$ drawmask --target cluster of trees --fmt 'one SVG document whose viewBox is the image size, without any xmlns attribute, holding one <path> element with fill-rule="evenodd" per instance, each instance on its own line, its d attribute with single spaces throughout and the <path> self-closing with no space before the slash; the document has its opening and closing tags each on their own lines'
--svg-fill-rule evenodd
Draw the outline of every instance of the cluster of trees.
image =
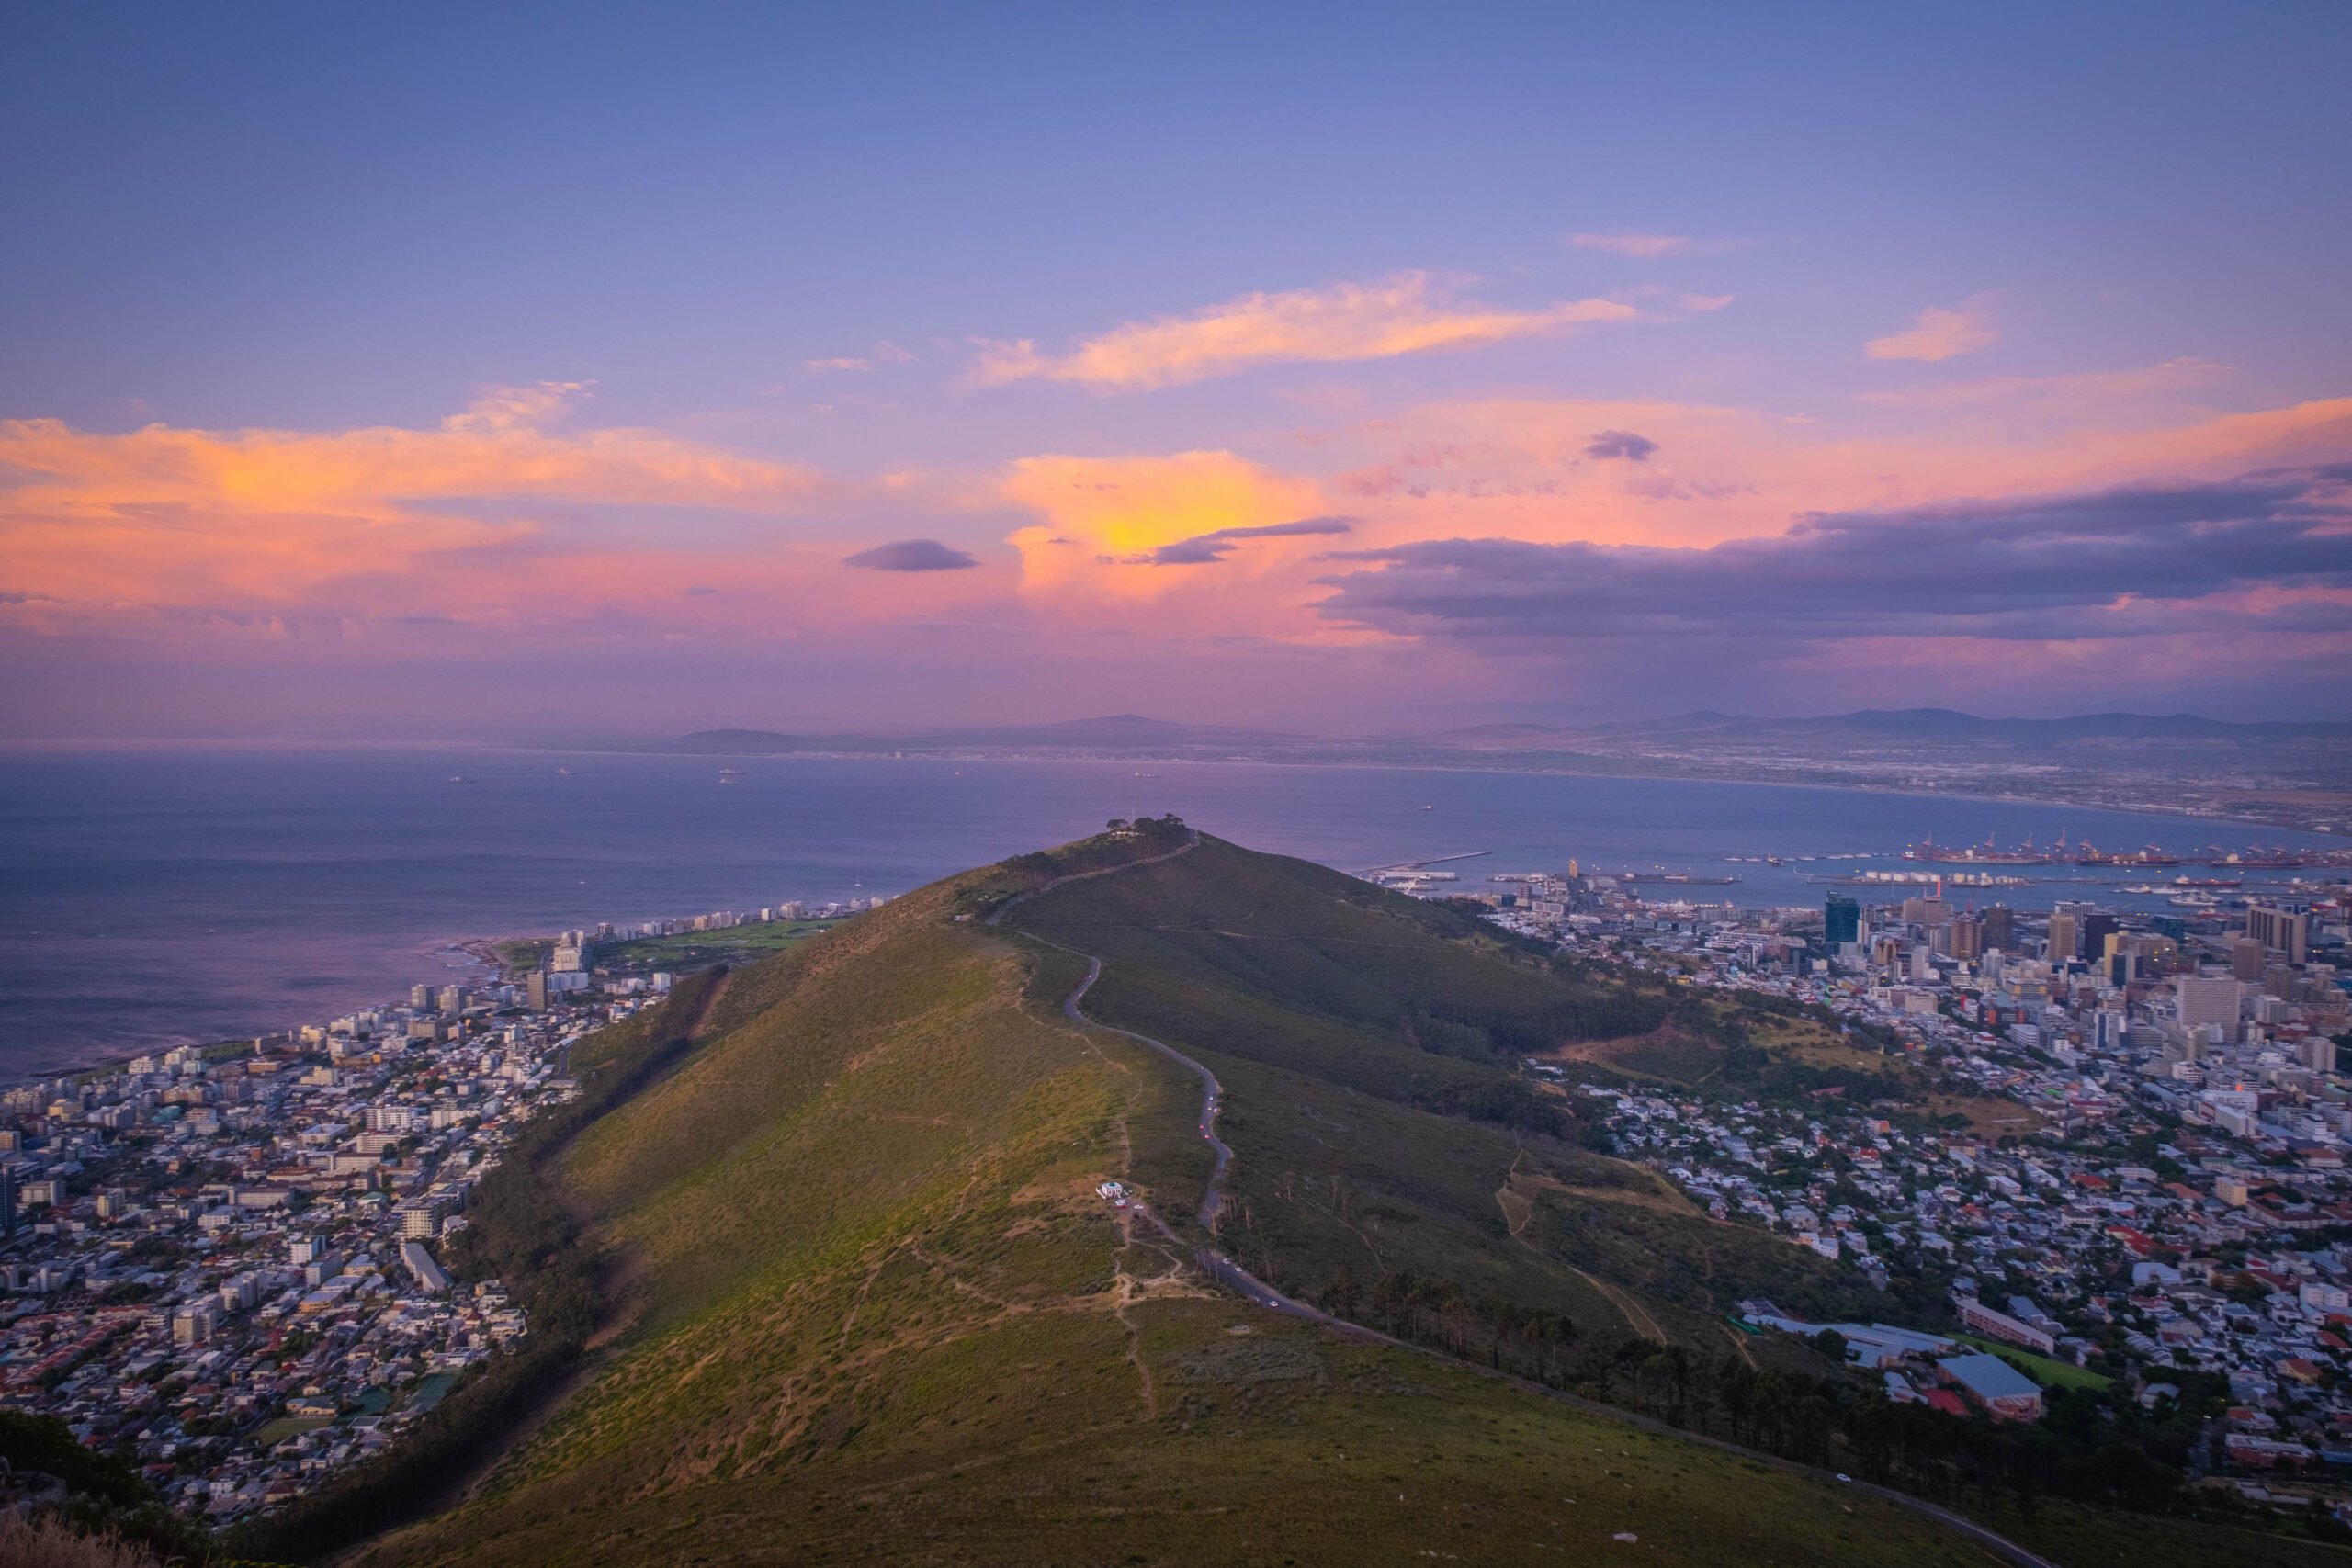
<svg viewBox="0 0 2352 1568">
<path fill-rule="evenodd" d="M 1157 818 L 1145 816 L 1130 819 L 1112 818 L 1106 824 L 1106 831 L 1114 834 L 1125 834 L 1159 847 L 1173 847 L 1188 839 L 1190 830 L 1181 818 L 1172 813 Z"/>
<path fill-rule="evenodd" d="M 550 1168 L 556 1156 L 585 1127 L 650 1083 L 692 1048 L 688 1031 L 722 967 L 682 984 L 664 1005 L 631 1021 L 621 1047 L 588 1077 L 580 1097 L 526 1123 L 493 1170 L 476 1186 L 469 1201 L 469 1224 L 451 1240 L 445 1261 L 460 1280 L 499 1279 L 526 1313 L 529 1329 L 518 1346 L 473 1372 L 385 1453 L 353 1467 L 281 1509 L 231 1531 L 229 1545 L 246 1557 L 288 1561 L 319 1559 L 421 1515 L 490 1458 L 514 1426 L 563 1384 L 601 1320 L 605 1260 L 559 1200 Z"/>
<path fill-rule="evenodd" d="M 134 1466 L 122 1457 L 85 1447 L 63 1419 L 0 1407 L 0 1460 L 19 1477 L 36 1473 L 53 1477 L 66 1487 L 65 1500 L 51 1508 L 85 1535 L 113 1534 L 136 1549 L 166 1561 L 198 1562 L 210 1560 L 209 1533 L 199 1524 L 164 1506 Z"/>
<path fill-rule="evenodd" d="M 2183 1397 L 2148 1411 L 2095 1390 L 2054 1387 L 2045 1393 L 2047 1416 L 2038 1424 L 1956 1417 L 1923 1404 L 1892 1403 L 1875 1384 L 1824 1361 L 1821 1374 L 1755 1365 L 1734 1352 L 1715 1358 L 1631 1335 L 1581 1333 L 1574 1321 L 1496 1297 L 1473 1297 L 1450 1280 L 1408 1269 L 1387 1272 L 1367 1284 L 1343 1267 L 1315 1297 L 1332 1314 L 1538 1383 L 1632 1409 L 1678 1426 L 1808 1463 L 1844 1470 L 1878 1483 L 1947 1500 L 2062 1498 L 2157 1513 L 2187 1506 L 2185 1470 L 2207 1408 L 2220 1394 L 2184 1385 Z"/>
</svg>

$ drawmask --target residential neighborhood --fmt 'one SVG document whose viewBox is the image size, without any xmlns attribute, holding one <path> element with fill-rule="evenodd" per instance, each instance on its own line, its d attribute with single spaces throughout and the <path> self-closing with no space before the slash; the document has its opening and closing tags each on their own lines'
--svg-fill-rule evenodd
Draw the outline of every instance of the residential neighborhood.
<svg viewBox="0 0 2352 1568">
<path fill-rule="evenodd" d="M 1759 1097 L 1727 1080 L 1642 1083 L 1638 1071 L 1572 1085 L 1604 1118 L 1620 1153 L 1656 1168 L 1717 1220 L 1769 1229 L 1885 1292 L 1889 1315 L 1950 1328 L 1803 1321 L 1761 1300 L 1743 1303 L 1744 1328 L 1815 1337 L 1832 1330 L 1854 1364 L 1883 1372 L 1889 1396 L 2002 1419 L 2037 1419 L 2045 1385 L 2092 1386 L 2148 1407 L 2209 1390 L 2221 1406 L 2194 1461 L 2204 1476 L 2256 1502 L 2345 1501 L 2352 1464 L 2352 1087 L 2338 1071 L 2338 1048 L 2352 1043 L 2345 886 L 2312 884 L 2192 917 L 2063 904 L 2049 912 L 1967 908 L 1939 885 L 1882 905 L 1831 892 L 1821 908 L 1760 910 L 1647 897 L 1635 883 L 1573 874 L 1510 878 L 1511 894 L 1481 896 L 1497 921 L 1582 957 L 1739 996 L 1826 1025 L 1856 1063 L 1873 1053 L 1921 1088 L 1906 1102 L 1871 1098 L 1869 1077 L 1822 1072 L 1817 1087 Z M 1529 1066 L 1555 1078 L 1590 1077 L 1549 1058 Z"/>
</svg>

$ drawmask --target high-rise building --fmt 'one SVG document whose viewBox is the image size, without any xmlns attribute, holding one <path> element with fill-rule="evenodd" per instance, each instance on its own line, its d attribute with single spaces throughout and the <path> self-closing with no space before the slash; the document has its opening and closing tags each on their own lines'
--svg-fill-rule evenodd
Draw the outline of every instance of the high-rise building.
<svg viewBox="0 0 2352 1568">
<path fill-rule="evenodd" d="M 1984 949 L 1982 919 L 1973 912 L 1964 912 L 1953 919 L 1951 925 L 1950 953 L 1957 960 L 1973 963 L 1982 958 Z"/>
<path fill-rule="evenodd" d="M 434 1003 L 434 989 L 429 984 L 413 985 L 410 996 L 410 1007 L 419 1010 L 432 1010 Z"/>
<path fill-rule="evenodd" d="M 1982 915 L 1982 942 L 1984 949 L 2012 953 L 2016 952 L 2015 911 L 2004 903 L 1995 903 L 1986 908 Z"/>
<path fill-rule="evenodd" d="M 2303 1066 L 2315 1072 L 2333 1075 L 2336 1070 L 2337 1044 L 2332 1038 L 2315 1033 L 2304 1042 Z"/>
<path fill-rule="evenodd" d="M 2108 939 L 2120 930 L 2120 921 L 2112 913 L 2093 910 L 2083 915 L 2079 920 L 2077 952 L 2083 957 L 2104 961 L 2108 955 Z"/>
<path fill-rule="evenodd" d="M 1949 907 L 1939 894 L 1932 897 L 1914 897 L 1905 899 L 1903 906 L 1903 919 L 1906 923 L 1928 927 L 1939 925 L 1949 920 L 1951 914 Z"/>
<path fill-rule="evenodd" d="M 2274 904 L 2254 904 L 2247 911 L 2247 936 L 2260 942 L 2267 951 L 2282 955 L 2290 965 L 2300 965 L 2308 961 L 2309 912 Z"/>
<path fill-rule="evenodd" d="M 2259 984 L 2262 979 L 2265 957 L 2262 942 L 2251 937 L 2240 937 L 2233 941 L 2231 947 L 2233 976 L 2238 981 L 2250 984 Z"/>
<path fill-rule="evenodd" d="M 2070 912 L 2057 911 L 2051 915 L 2048 927 L 2047 957 L 2053 965 L 2061 964 L 2077 955 L 2079 934 L 2076 916 Z"/>
<path fill-rule="evenodd" d="M 2243 994 L 2240 982 L 2233 977 L 2211 977 L 2183 975 L 2174 980 L 2179 1021 L 2186 1030 L 2214 1024 L 2223 1025 L 2229 1032 L 2235 1034 L 2239 1023 Z"/>
<path fill-rule="evenodd" d="M 1825 940 L 1833 952 L 1844 944 L 1860 942 L 1860 906 L 1855 898 L 1832 892 L 1826 897 L 1825 908 Z"/>
<path fill-rule="evenodd" d="M 531 1011 L 543 1011 L 548 1008 L 548 983 L 547 971 L 534 970 L 525 977 L 525 1003 Z"/>
</svg>

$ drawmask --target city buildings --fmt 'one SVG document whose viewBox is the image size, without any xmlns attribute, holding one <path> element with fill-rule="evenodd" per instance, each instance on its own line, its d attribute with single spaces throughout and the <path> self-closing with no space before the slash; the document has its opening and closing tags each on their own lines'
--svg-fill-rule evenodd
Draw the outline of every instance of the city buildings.
<svg viewBox="0 0 2352 1568">
<path fill-rule="evenodd" d="M 2352 883 L 2301 877 L 2279 896 L 2182 888 L 2135 910 L 2075 898 L 2042 915 L 1996 903 L 1974 918 L 1946 897 L 1915 892 L 1878 905 L 1833 890 L 1817 908 L 1745 909 L 1703 900 L 1703 884 L 1526 874 L 1495 879 L 1506 891 L 1474 893 L 1496 921 L 1601 965 L 1648 971 L 1816 1026 L 1851 1061 L 1879 1060 L 1914 1088 L 1902 1100 L 1856 1104 L 1840 1088 L 1771 1093 L 1718 1074 L 1688 1085 L 1616 1075 L 1588 1060 L 1532 1058 L 1528 1070 L 1572 1094 L 1606 1125 L 1620 1155 L 1651 1166 L 1720 1222 L 1762 1227 L 1910 1305 L 1911 1315 L 1871 1325 L 1786 1321 L 1769 1303 L 1742 1303 L 1751 1325 L 1797 1334 L 1837 1328 L 1856 1364 L 1882 1374 L 1888 1398 L 2001 1419 L 2038 1419 L 2060 1370 L 2114 1401 L 2224 1400 L 2194 1459 L 2200 1472 L 2260 1505 L 2335 1504 L 2352 1450 L 2352 1085 L 2337 1074 L 2339 1045 L 2352 1035 Z"/>
<path fill-rule="evenodd" d="M 84 1443 L 130 1453 L 169 1504 L 224 1522 L 269 1508 L 391 1443 L 473 1370 L 529 1332 L 526 1317 L 497 1280 L 455 1280 L 445 1260 L 448 1239 L 466 1226 L 469 1198 L 523 1122 L 575 1095 L 569 1054 L 580 1037 L 655 1003 L 672 976 L 599 967 L 599 950 L 625 937 L 610 926 L 565 933 L 553 964 L 511 983 L 417 986 L 399 1003 L 242 1043 L 173 1050 L 0 1090 L 0 1401 L 62 1417 Z"/>
</svg>

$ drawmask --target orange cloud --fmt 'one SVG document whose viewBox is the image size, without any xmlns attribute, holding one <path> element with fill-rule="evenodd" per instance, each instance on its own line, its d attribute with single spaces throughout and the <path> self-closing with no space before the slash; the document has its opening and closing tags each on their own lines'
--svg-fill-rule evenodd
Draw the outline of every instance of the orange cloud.
<svg viewBox="0 0 2352 1568">
<path fill-rule="evenodd" d="M 559 434 L 547 429 L 584 389 L 574 383 L 492 389 L 435 429 L 372 428 L 326 433 L 255 430 L 212 432 L 154 425 L 119 435 L 78 431 L 52 419 L 0 423 L 0 470 L 14 481 L 0 491 L 0 584 L 51 606 L 197 606 L 248 612 L 300 605 L 329 584 L 406 574 L 457 555 L 513 551 L 541 537 L 539 525 L 466 516 L 464 502 L 531 501 L 777 511 L 803 502 L 820 485 L 810 469 L 741 457 L 650 430 L 605 429 Z"/>
<path fill-rule="evenodd" d="M 1251 581 L 1329 546 L 1329 541 L 1309 534 L 1253 537 L 1213 563 L 1192 566 L 1152 565 L 1142 558 L 1166 547 L 1228 530 L 1261 528 L 1320 515 L 1328 511 L 1320 487 L 1306 479 L 1286 476 L 1223 451 L 1193 451 L 1163 457 L 1086 458 L 1058 456 L 1034 457 L 1015 463 L 1001 487 L 1004 498 L 1045 517 L 1045 524 L 1018 529 L 1008 539 L 1022 554 L 1023 592 L 1047 601 L 1149 601 L 1195 593 L 1223 598 L 1229 604 Z"/>
<path fill-rule="evenodd" d="M 1955 308 L 1929 307 L 1921 310 L 1905 330 L 1870 341 L 1865 350 L 1871 358 L 1938 362 L 1981 350 L 1999 340 L 1990 318 L 1990 295 L 1978 293 Z"/>
<path fill-rule="evenodd" d="M 1477 347 L 1518 338 L 1553 333 L 1592 322 L 1631 321 L 1639 314 L 1630 304 L 1595 299 L 1564 302 L 1530 312 L 1448 302 L 1427 274 L 1407 271 L 1375 284 L 1342 284 L 1328 288 L 1251 294 L 1183 316 L 1124 324 L 1060 356 L 1041 354 L 1031 341 L 986 343 L 970 383 L 987 388 L 1031 378 L 1072 382 L 1104 391 L 1135 391 L 1186 383 L 1269 364 L 1351 362 Z"/>
</svg>

